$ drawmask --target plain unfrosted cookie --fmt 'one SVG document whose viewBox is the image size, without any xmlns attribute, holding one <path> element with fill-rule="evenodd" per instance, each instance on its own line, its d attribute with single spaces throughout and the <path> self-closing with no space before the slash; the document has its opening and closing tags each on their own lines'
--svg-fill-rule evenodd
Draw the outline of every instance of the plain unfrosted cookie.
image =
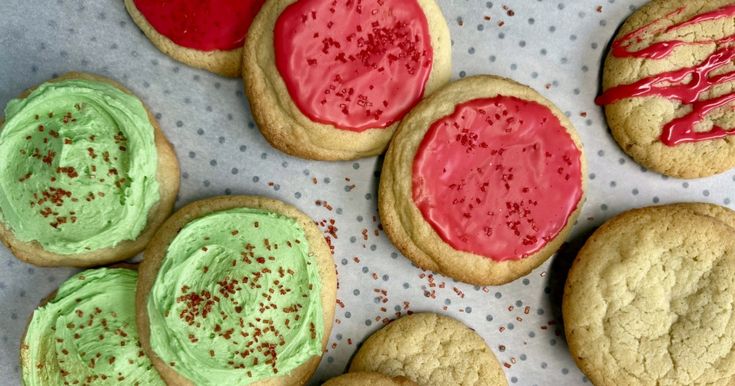
<svg viewBox="0 0 735 386">
<path fill-rule="evenodd" d="M 378 386 L 415 386 L 416 383 L 404 377 L 391 377 L 375 372 L 351 372 L 331 379 L 324 383 L 323 386 L 361 386 L 365 385 Z"/>
<path fill-rule="evenodd" d="M 200 68 L 227 77 L 237 77 L 241 75 L 242 57 L 242 47 L 250 23 L 262 5 L 264 0 L 228 0 L 206 1 L 172 0 L 163 1 L 157 0 L 125 0 L 125 6 L 132 19 L 148 38 L 160 51 L 181 62 L 193 67 Z"/>
<path fill-rule="evenodd" d="M 83 244 L 85 240 L 72 240 L 83 232 L 70 231 L 71 235 L 62 233 L 64 225 L 81 224 L 82 212 L 98 210 L 83 204 L 105 199 L 105 194 L 100 192 L 112 185 L 122 191 L 132 183 L 127 169 L 110 167 L 110 162 L 118 161 L 115 151 L 131 154 L 133 150 L 122 132 L 130 129 L 132 133 L 145 127 L 116 127 L 120 131 L 113 137 L 109 131 L 113 126 L 103 120 L 113 116 L 112 111 L 122 114 L 130 113 L 117 97 L 86 110 L 85 106 L 94 104 L 89 95 L 72 95 L 66 99 L 57 97 L 54 101 L 66 112 L 54 115 L 47 105 L 27 101 L 38 87 L 25 90 L 14 103 L 31 103 L 13 114 L 17 116 L 33 111 L 35 122 L 20 122 L 28 128 L 26 139 L 47 135 L 43 144 L 49 149 L 31 148 L 13 149 L 19 151 L 27 171 L 43 163 L 44 172 L 55 173 L 48 181 L 33 181 L 42 174 L 29 172 L 10 184 L 17 187 L 33 183 L 39 191 L 35 193 L 35 202 L 30 203 L 31 209 L 38 210 L 38 216 L 22 216 L 25 221 L 37 221 L 55 226 L 59 233 L 49 240 L 70 247 L 72 241 Z M 38 238 L 29 241 L 19 238 L 10 225 L 0 218 L 0 239 L 19 259 L 38 266 L 59 266 L 92 267 L 121 261 L 131 258 L 143 250 L 158 228 L 172 212 L 180 182 L 179 165 L 173 148 L 147 107 L 130 91 L 121 84 L 105 77 L 87 73 L 69 72 L 40 85 L 49 89 L 61 84 L 72 90 L 75 81 L 111 86 L 122 92 L 125 98 L 135 97 L 135 103 L 140 105 L 140 114 L 153 132 L 153 148 L 156 157 L 155 174 L 159 199 L 137 221 L 145 218 L 145 226 L 136 236 L 101 248 L 80 247 L 78 252 L 52 250 L 38 242 Z M 0 119 L 0 130 L 8 130 L 8 123 Z M 6 158 L 6 172 L 12 173 L 10 158 Z M 132 207 L 143 203 L 143 197 L 136 197 Z M 111 143 L 115 145 L 113 151 L 104 151 Z M 138 170 L 149 160 L 139 160 Z M 4 137 L 2 145 L 9 146 L 10 140 Z M 77 187 L 84 196 L 75 197 Z M 111 214 L 92 212 L 98 217 Z M 82 130 L 89 130 L 90 136 L 85 136 Z M 78 156 L 81 150 L 88 158 Z M 71 185 L 64 185 L 67 176 Z M 107 221 L 122 221 L 109 217 Z M 92 239 L 97 235 L 85 235 Z M 14 199 L 9 193 L 7 199 Z M 43 121 L 47 125 L 37 125 Z M 114 224 L 105 227 L 113 228 Z"/>
<path fill-rule="evenodd" d="M 592 235 L 577 256 L 566 283 L 563 304 L 565 331 L 571 352 L 577 364 L 595 385 L 731 385 L 735 383 L 735 291 L 735 211 L 709 204 L 677 204 L 632 210 L 622 214 L 607 222 Z"/>
<path fill-rule="evenodd" d="M 691 0 L 687 1 L 653 0 L 635 12 L 625 22 L 614 39 L 603 69 L 603 94 L 597 100 L 597 104 L 604 104 L 606 116 L 614 138 L 623 150 L 643 166 L 663 174 L 683 178 L 698 178 L 723 172 L 735 166 L 735 140 L 728 131 L 735 126 L 735 112 L 733 108 L 733 82 L 720 74 L 731 73 L 735 51 L 729 43 L 735 35 L 735 9 L 731 0 Z M 701 137 L 700 141 L 688 142 L 697 137 Z"/>
<path fill-rule="evenodd" d="M 363 344 L 353 359 L 350 368 L 350 372 L 371 371 L 377 372 L 390 376 L 404 376 L 421 385 L 478 385 L 498 386 L 508 384 L 500 365 L 491 350 L 480 336 L 464 324 L 452 318 L 432 313 L 420 313 L 404 317 L 392 322 L 369 337 Z"/>
<path fill-rule="evenodd" d="M 337 282 L 334 262 L 324 237 L 311 219 L 294 207 L 280 201 L 258 196 L 221 196 L 194 202 L 177 211 L 163 224 L 144 252 L 136 294 L 137 323 L 143 350 L 147 353 L 164 380 L 170 385 L 212 384 L 299 385 L 306 383 L 319 364 L 329 338 L 334 318 Z"/>
<path fill-rule="evenodd" d="M 554 104 L 531 88 L 508 79 L 492 76 L 474 76 L 451 83 L 424 100 L 403 120 L 386 155 L 382 170 L 379 191 L 379 209 L 385 232 L 402 253 L 417 265 L 475 285 L 496 285 L 506 283 L 527 274 L 542 263 L 560 247 L 574 224 L 584 201 L 586 166 L 581 143 L 570 121 Z"/>
<path fill-rule="evenodd" d="M 429 94 L 448 81 L 451 74 L 451 44 L 448 27 L 439 7 L 434 0 L 393 0 L 331 3 L 315 0 L 272 0 L 266 2 L 251 26 L 244 50 L 243 73 L 245 88 L 254 118 L 265 138 L 277 149 L 298 157 L 321 160 L 341 160 L 354 159 L 380 154 L 385 150 L 402 116 L 425 95 Z"/>
</svg>

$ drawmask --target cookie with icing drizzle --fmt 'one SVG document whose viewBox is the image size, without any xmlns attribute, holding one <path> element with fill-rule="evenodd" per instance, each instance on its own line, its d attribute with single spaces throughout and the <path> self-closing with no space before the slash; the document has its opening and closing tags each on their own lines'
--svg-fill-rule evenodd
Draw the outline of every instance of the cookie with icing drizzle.
<svg viewBox="0 0 735 386">
<path fill-rule="evenodd" d="M 237 77 L 241 75 L 242 49 L 251 22 L 263 4 L 265 0 L 216 0 L 200 1 L 178 0 L 125 0 L 125 6 L 132 19 L 158 49 L 173 58 L 190 66 L 203 69 L 227 77 Z"/>
<path fill-rule="evenodd" d="M 420 103 L 402 122 L 385 158 L 379 187 L 379 209 L 385 232 L 402 253 L 420 267 L 438 272 L 462 281 L 478 285 L 494 285 L 506 283 L 526 274 L 542 263 L 558 249 L 568 234 L 583 204 L 586 168 L 581 144 L 571 123 L 552 103 L 530 88 L 507 79 L 491 76 L 468 77 L 445 87 Z"/>
<path fill-rule="evenodd" d="M 88 267 L 125 260 L 141 252 L 158 227 L 172 211 L 179 184 L 179 165 L 172 148 L 154 118 L 140 100 L 118 83 L 103 77 L 81 73 L 69 73 L 24 92 L 20 97 L 9 102 L 5 110 L 5 120 L 0 127 L 0 156 L 5 162 L 0 174 L 0 238 L 19 259 L 41 266 L 67 266 Z"/>
<path fill-rule="evenodd" d="M 623 150 L 644 167 L 669 176 L 684 178 L 698 178 L 721 173 L 735 166 L 735 91 L 735 72 L 732 64 L 735 59 L 735 4 L 728 0 L 703 0 L 681 1 L 652 0 L 629 17 L 613 40 L 603 69 L 603 92 L 596 100 L 597 104 L 605 106 L 605 114 L 613 136 Z"/>
<path fill-rule="evenodd" d="M 602 225 L 586 242 L 574 261 L 565 285 L 563 304 L 564 327 L 571 354 L 580 368 L 595 385 L 732 385 L 735 381 L 735 317 L 733 310 L 735 299 L 732 289 L 735 285 L 735 211 L 712 204 L 688 203 L 636 209 L 619 215 Z"/>
<path fill-rule="evenodd" d="M 421 99 L 448 81 L 450 76 L 451 46 L 448 27 L 437 4 L 432 0 L 367 0 L 339 2 L 315 0 L 276 0 L 267 2 L 253 23 L 244 48 L 244 82 L 253 115 L 263 135 L 277 149 L 302 158 L 325 160 L 341 160 L 354 159 L 380 154 L 385 150 L 400 120 Z"/>
<path fill-rule="evenodd" d="M 144 254 L 137 291 L 137 321 L 143 347 L 168 385 L 225 384 L 281 385 L 304 384 L 317 367 L 326 346 L 334 317 L 336 297 L 336 273 L 330 250 L 323 236 L 310 218 L 285 203 L 260 197 L 244 196 L 225 196 L 194 202 L 176 212 L 159 230 Z"/>
</svg>

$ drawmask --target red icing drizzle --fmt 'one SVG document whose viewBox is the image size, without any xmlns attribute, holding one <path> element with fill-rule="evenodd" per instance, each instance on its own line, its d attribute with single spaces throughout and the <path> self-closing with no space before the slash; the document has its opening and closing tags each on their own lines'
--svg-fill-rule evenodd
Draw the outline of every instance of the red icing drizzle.
<svg viewBox="0 0 735 386">
<path fill-rule="evenodd" d="M 717 97 L 699 100 L 701 95 L 711 91 L 715 86 L 735 80 L 735 72 L 714 73 L 725 66 L 732 64 L 735 57 L 735 49 L 732 45 L 735 40 L 733 35 L 718 39 L 689 42 L 678 40 L 656 42 L 634 51 L 629 48 L 631 44 L 645 42 L 644 35 L 648 34 L 654 37 L 658 34 L 674 31 L 704 22 L 735 16 L 735 5 L 729 5 L 710 12 L 703 13 L 683 22 L 674 24 L 667 27 L 660 26 L 664 21 L 682 13 L 685 8 L 680 8 L 661 20 L 655 21 L 621 37 L 613 42 L 611 52 L 613 56 L 622 58 L 629 57 L 655 60 L 666 59 L 678 46 L 715 44 L 718 48 L 703 62 L 691 67 L 666 72 L 641 79 L 631 84 L 611 87 L 595 100 L 598 105 L 610 104 L 623 99 L 635 97 L 658 96 L 677 101 L 691 106 L 690 112 L 665 124 L 660 137 L 661 142 L 668 146 L 673 146 L 684 143 L 724 138 L 729 135 L 735 135 L 735 130 L 723 128 L 715 125 L 708 131 L 695 131 L 696 125 L 703 121 L 709 113 L 721 107 L 729 105 L 735 100 L 735 92 Z"/>
<path fill-rule="evenodd" d="M 496 261 L 517 260 L 537 252 L 556 236 L 567 223 L 570 215 L 577 207 L 582 196 L 581 153 L 564 127 L 548 108 L 535 102 L 504 96 L 474 100 L 458 105 L 453 113 L 432 124 L 421 142 L 413 163 L 413 199 L 425 219 L 446 243 L 455 249 L 488 257 Z"/>
<path fill-rule="evenodd" d="M 341 129 L 359 132 L 372 128 L 384 128 L 401 119 L 421 98 L 431 70 L 433 54 L 426 17 L 416 0 L 347 0 L 343 1 L 301 0 L 286 8 L 278 19 L 274 31 L 276 64 L 291 97 L 301 112 L 313 121 L 335 126 Z"/>
<path fill-rule="evenodd" d="M 135 5 L 157 32 L 167 37 L 180 46 L 203 51 L 230 50 L 242 47 L 250 24 L 265 0 L 135 0 Z"/>
</svg>

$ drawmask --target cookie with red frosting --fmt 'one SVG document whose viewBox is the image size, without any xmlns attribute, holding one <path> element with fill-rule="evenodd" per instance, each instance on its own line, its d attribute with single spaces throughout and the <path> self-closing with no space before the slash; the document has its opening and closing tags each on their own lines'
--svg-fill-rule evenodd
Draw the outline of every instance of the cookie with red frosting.
<svg viewBox="0 0 735 386">
<path fill-rule="evenodd" d="M 242 48 L 251 22 L 263 4 L 264 0 L 202 0 L 198 1 L 182 0 L 125 0 L 125 6 L 134 21 L 157 48 L 173 58 L 190 66 L 199 68 L 228 77 L 237 77 L 241 74 Z"/>
<path fill-rule="evenodd" d="M 595 102 L 605 106 L 606 117 L 614 138 L 625 152 L 645 167 L 666 175 L 682 178 L 696 178 L 714 175 L 735 167 L 735 93 L 733 89 L 735 78 L 732 63 L 735 58 L 735 4 L 730 0 L 699 0 L 683 1 L 653 0 L 630 16 L 613 40 L 603 71 L 603 92 Z"/>
<path fill-rule="evenodd" d="M 399 122 L 408 111 L 424 97 L 448 81 L 450 76 L 451 44 L 448 27 L 437 4 L 432 0 L 364 0 L 360 1 L 288 0 L 271 0 L 266 3 L 252 24 L 244 50 L 244 82 L 253 115 L 263 135 L 275 147 L 289 154 L 309 159 L 328 160 L 347 160 L 380 154 L 385 150 Z"/>
<path fill-rule="evenodd" d="M 496 285 L 509 282 L 528 273 L 542 263 L 558 249 L 569 233 L 582 207 L 585 188 L 586 166 L 581 143 L 569 119 L 549 101 L 532 89 L 510 80 L 492 76 L 478 76 L 464 79 L 446 86 L 422 102 L 403 120 L 387 153 L 382 170 L 379 192 L 379 208 L 385 232 L 401 252 L 421 268 L 436 271 L 461 281 L 479 285 Z"/>
</svg>

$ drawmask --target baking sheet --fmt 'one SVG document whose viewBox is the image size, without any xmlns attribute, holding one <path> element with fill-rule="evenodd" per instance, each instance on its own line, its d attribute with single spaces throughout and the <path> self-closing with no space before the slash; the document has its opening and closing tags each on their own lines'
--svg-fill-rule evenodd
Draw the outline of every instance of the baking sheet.
<svg viewBox="0 0 735 386">
<path fill-rule="evenodd" d="M 732 207 L 735 172 L 731 171 L 716 177 L 690 181 L 667 178 L 641 168 L 621 152 L 609 134 L 601 110 L 593 104 L 603 52 L 616 27 L 644 0 L 507 0 L 503 1 L 439 0 L 453 35 L 454 78 L 475 74 L 492 73 L 512 78 L 536 88 L 570 116 L 583 140 L 589 165 L 588 199 L 569 244 L 554 258 L 526 277 L 501 287 L 474 287 L 417 269 L 400 255 L 380 230 L 376 206 L 377 177 L 380 166 L 380 158 L 334 163 L 308 161 L 289 157 L 271 148 L 262 138 L 254 124 L 239 80 L 226 79 L 184 66 L 159 53 L 129 19 L 121 1 L 47 0 L 2 0 L 0 8 L 0 106 L 27 88 L 70 70 L 95 72 L 118 80 L 138 94 L 152 110 L 177 151 L 182 171 L 182 186 L 177 206 L 213 195 L 247 193 L 279 198 L 300 208 L 326 227 L 331 220 L 335 221 L 332 239 L 340 282 L 335 324 L 326 354 L 312 384 L 344 372 L 359 343 L 391 318 L 409 311 L 436 311 L 461 319 L 483 336 L 501 361 L 510 385 L 579 385 L 588 383 L 567 352 L 559 309 L 564 278 L 579 245 L 594 227 L 625 209 L 659 203 L 700 200 Z M 19 385 L 18 344 L 27 319 L 41 298 L 70 276 L 75 270 L 38 268 L 17 261 L 6 248 L 0 249 L 0 384 Z"/>
</svg>

